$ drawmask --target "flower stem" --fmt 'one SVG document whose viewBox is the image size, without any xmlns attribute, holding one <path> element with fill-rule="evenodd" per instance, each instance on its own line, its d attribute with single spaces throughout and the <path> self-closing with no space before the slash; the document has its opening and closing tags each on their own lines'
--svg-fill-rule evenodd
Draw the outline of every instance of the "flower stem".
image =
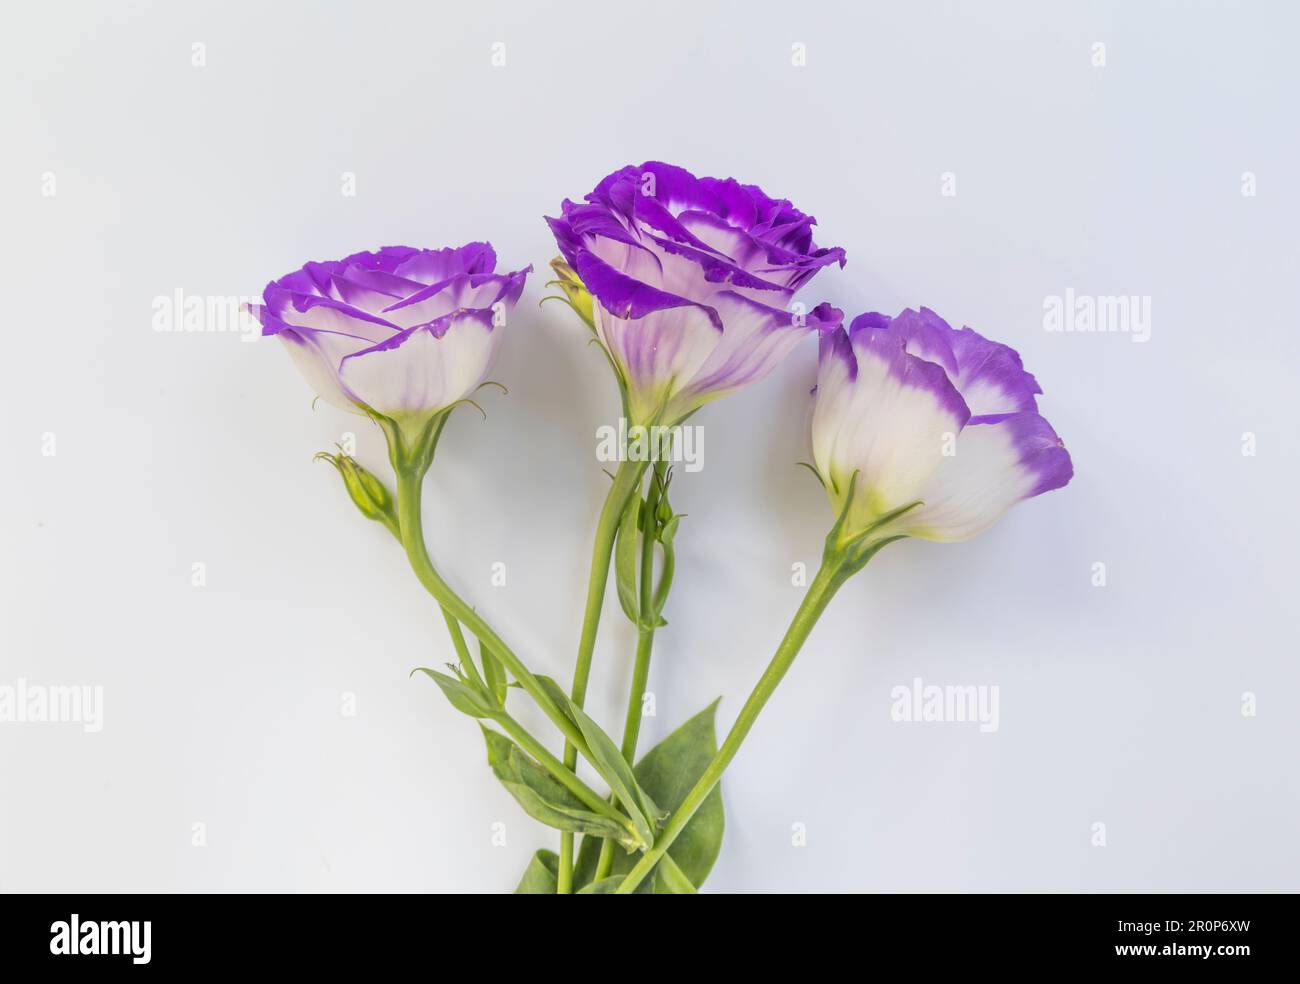
<svg viewBox="0 0 1300 984">
<path fill-rule="evenodd" d="M 641 618 L 632 681 L 621 749 L 624 759 L 633 765 L 642 720 L 643 700 L 646 689 L 658 614 L 654 581 L 655 535 L 657 527 L 656 512 L 659 506 L 660 492 L 663 487 L 661 479 L 652 478 L 647 494 L 641 533 L 641 552 L 639 578 L 639 610 Z M 656 462 L 655 471 L 661 476 L 660 465 Z"/>
<path fill-rule="evenodd" d="M 492 717 L 517 744 L 536 759 L 557 780 L 593 811 L 617 821 L 633 834 L 634 830 L 625 815 L 581 780 L 572 770 L 565 768 L 559 760 L 509 714 L 502 709 Z"/>
<path fill-rule="evenodd" d="M 738 717 L 719 750 L 658 837 L 652 848 L 643 854 L 618 888 L 617 894 L 630 894 L 652 870 L 707 798 L 736 754 L 766 703 L 788 670 L 817 621 L 849 573 L 839 556 L 827 556 L 812 582 L 772 660 L 742 708 Z"/>
<path fill-rule="evenodd" d="M 631 690 L 622 745 L 622 755 L 629 763 L 633 762 L 642 715 L 641 710 L 648 677 L 651 653 L 655 629 L 643 627 L 639 630 Z M 593 880 L 598 881 L 608 876 L 612 868 L 614 857 L 614 844 L 607 839 L 602 844 Z"/>
<path fill-rule="evenodd" d="M 450 628 L 453 622 L 462 623 L 486 646 L 494 653 L 570 742 L 585 749 L 581 734 L 564 712 L 557 706 L 532 673 L 481 617 L 443 581 L 430 560 L 423 534 L 421 516 L 421 496 L 423 470 L 404 468 L 397 472 L 397 512 L 402 541 L 409 561 L 418 579 L 442 607 Z M 576 762 L 576 751 L 574 761 L 568 765 L 571 771 Z M 463 636 L 457 648 L 459 652 L 464 643 Z M 459 633 L 458 629 L 453 632 L 453 642 Z"/>
<path fill-rule="evenodd" d="M 653 583 L 656 521 L 655 514 L 659 501 L 660 482 L 652 479 L 646 498 L 641 534 L 641 552 L 639 578 L 639 610 L 642 620 L 639 627 L 633 672 L 621 749 L 622 756 L 630 764 L 635 764 L 635 755 L 642 719 L 644 697 L 646 690 L 655 633 L 655 592 Z M 614 856 L 614 844 L 607 839 L 602 844 L 593 881 L 598 881 L 608 876 L 612 868 Z"/>
<path fill-rule="evenodd" d="M 459 622 L 445 606 L 442 611 L 462 669 L 478 688 L 483 688 L 483 681 L 470 654 Z"/>
<path fill-rule="evenodd" d="M 623 511 L 632 495 L 638 492 L 647 462 L 626 460 L 621 462 L 598 519 L 593 547 L 587 598 L 570 699 L 580 708 L 584 705 L 597 633 L 603 605 L 615 536 Z M 571 893 L 574 858 L 574 834 L 565 831 L 561 836 L 557 884 L 558 894 Z M 575 768 L 578 751 L 572 742 L 566 742 L 563 761 L 567 768 Z"/>
</svg>

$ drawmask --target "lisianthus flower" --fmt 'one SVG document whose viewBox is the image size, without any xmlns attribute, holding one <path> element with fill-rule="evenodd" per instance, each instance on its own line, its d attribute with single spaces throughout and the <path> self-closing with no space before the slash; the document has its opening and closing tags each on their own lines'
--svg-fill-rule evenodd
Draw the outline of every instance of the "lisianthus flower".
<svg viewBox="0 0 1300 984">
<path fill-rule="evenodd" d="M 621 378 L 633 424 L 676 423 L 707 402 L 767 375 L 804 335 L 834 323 L 825 305 L 806 313 L 790 307 L 793 294 L 826 265 L 845 262 L 842 248 L 817 248 L 811 238 L 815 220 L 785 201 L 731 179 L 698 178 L 681 168 L 655 161 L 610 173 L 580 204 L 565 200 L 560 218 L 547 218 L 568 267 L 597 302 L 593 306 L 594 330 Z"/>
<path fill-rule="evenodd" d="M 280 338 L 309 385 L 323 399 L 341 409 L 385 418 L 411 430 L 465 398 L 486 380 L 499 348 L 505 316 L 518 299 L 531 267 L 511 273 L 493 273 L 497 257 L 489 243 L 471 243 L 458 248 L 425 249 L 397 246 L 357 253 L 338 261 L 312 262 L 266 286 L 262 305 L 249 306 L 263 326 L 263 334 Z"/>
<path fill-rule="evenodd" d="M 1037 411 L 1038 384 L 1011 347 L 988 340 L 968 327 L 956 331 L 931 310 L 905 310 L 895 318 L 870 312 L 855 319 L 847 331 L 839 327 L 822 335 L 812 426 L 814 465 L 836 509 L 846 516 L 842 536 L 859 534 L 898 510 L 907 510 L 872 531 L 872 537 L 903 535 L 939 541 L 961 541 L 984 531 L 1015 503 L 1068 484 L 1073 472 L 1070 456 L 1050 424 Z"/>
</svg>

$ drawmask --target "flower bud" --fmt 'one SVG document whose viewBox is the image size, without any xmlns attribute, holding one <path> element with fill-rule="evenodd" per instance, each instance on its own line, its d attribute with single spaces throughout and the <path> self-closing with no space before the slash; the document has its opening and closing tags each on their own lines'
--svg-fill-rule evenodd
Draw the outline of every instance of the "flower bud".
<svg viewBox="0 0 1300 984">
<path fill-rule="evenodd" d="M 592 296 L 570 265 L 561 257 L 557 257 L 549 263 L 558 278 L 547 285 L 556 286 L 563 291 L 569 304 L 590 328 L 595 332 L 595 326 Z"/>
<path fill-rule="evenodd" d="M 382 523 L 396 534 L 398 527 L 391 494 L 382 482 L 350 456 L 341 452 L 337 454 L 319 452 L 314 459 L 330 461 L 342 476 L 347 492 L 362 514 L 368 518 Z"/>
</svg>

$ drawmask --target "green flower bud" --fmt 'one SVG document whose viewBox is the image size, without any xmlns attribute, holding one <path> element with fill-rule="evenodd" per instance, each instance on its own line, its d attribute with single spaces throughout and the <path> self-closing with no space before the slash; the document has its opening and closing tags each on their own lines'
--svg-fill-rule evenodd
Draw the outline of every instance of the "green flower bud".
<svg viewBox="0 0 1300 984">
<path fill-rule="evenodd" d="M 315 456 L 315 460 L 325 460 L 331 463 L 341 475 L 348 494 L 363 515 L 372 520 L 381 522 L 397 535 L 398 525 L 391 494 L 381 481 L 363 467 L 354 458 L 340 451 L 337 455 L 322 451 Z"/>
<path fill-rule="evenodd" d="M 590 328 L 595 331 L 593 298 L 574 270 L 563 258 L 557 257 L 549 263 L 556 275 L 557 279 L 548 283 L 548 286 L 557 286 L 563 291 L 569 304 Z"/>
</svg>

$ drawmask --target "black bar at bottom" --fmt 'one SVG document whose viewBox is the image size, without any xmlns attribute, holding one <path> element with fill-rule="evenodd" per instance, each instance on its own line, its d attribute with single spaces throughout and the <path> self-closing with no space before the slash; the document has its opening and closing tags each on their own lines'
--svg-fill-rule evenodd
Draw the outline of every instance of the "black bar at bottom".
<svg viewBox="0 0 1300 984">
<path fill-rule="evenodd" d="M 1030 895 L 748 896 L 669 902 L 670 910 L 619 909 L 602 902 L 485 902 L 481 897 L 328 895 L 14 895 L 0 897 L 0 965 L 7 971 L 74 971 L 90 976 L 279 968 L 301 972 L 417 968 L 431 974 L 455 974 L 472 957 L 496 975 L 519 965 L 581 974 L 584 967 L 657 974 L 700 966 L 699 956 L 725 963 L 742 954 L 768 961 L 775 951 L 800 954 L 815 977 L 844 975 L 817 960 L 845 952 L 859 968 L 910 967 L 925 974 L 947 966 L 970 970 L 1105 967 L 1144 969 L 1210 967 L 1222 972 L 1293 965 L 1295 898 L 1290 895 Z"/>
</svg>

